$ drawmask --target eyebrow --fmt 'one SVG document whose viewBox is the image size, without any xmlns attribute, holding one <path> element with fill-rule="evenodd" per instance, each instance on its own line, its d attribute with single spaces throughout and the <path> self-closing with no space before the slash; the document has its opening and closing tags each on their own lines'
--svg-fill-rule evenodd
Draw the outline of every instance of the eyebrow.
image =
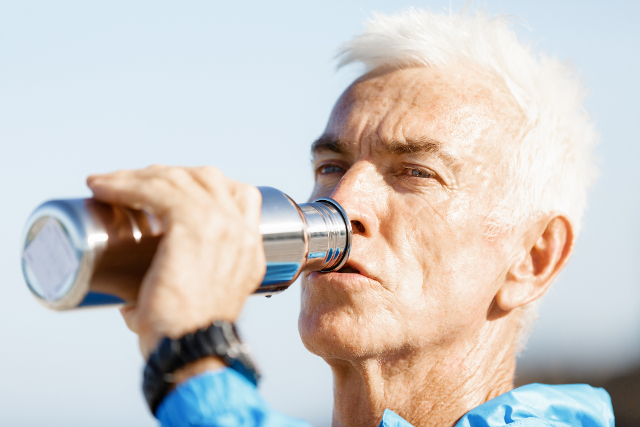
<svg viewBox="0 0 640 427">
<path fill-rule="evenodd" d="M 311 151 L 312 155 L 322 151 L 329 151 L 334 152 L 338 154 L 346 154 L 348 150 L 347 149 L 347 144 L 343 141 L 339 139 L 331 137 L 325 136 L 321 136 L 312 143 L 311 147 Z"/>
<path fill-rule="evenodd" d="M 436 139 L 426 138 L 413 139 L 404 141 L 382 141 L 383 150 L 395 155 L 399 155 L 417 153 L 424 153 L 434 155 L 442 160 L 446 166 L 456 171 L 460 169 L 461 163 L 454 157 L 447 153 L 443 149 L 443 144 Z M 348 154 L 349 144 L 340 139 L 326 136 L 322 136 L 312 143 L 311 150 L 312 155 L 322 151 L 330 151 L 339 154 Z"/>
</svg>

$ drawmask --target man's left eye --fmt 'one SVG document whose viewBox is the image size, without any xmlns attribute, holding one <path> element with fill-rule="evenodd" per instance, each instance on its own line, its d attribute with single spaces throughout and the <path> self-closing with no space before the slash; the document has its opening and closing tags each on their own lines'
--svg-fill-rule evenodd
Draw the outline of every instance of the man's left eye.
<svg viewBox="0 0 640 427">
<path fill-rule="evenodd" d="M 431 178 L 435 175 L 431 172 L 426 170 L 417 169 L 413 168 L 407 168 L 406 171 L 407 174 L 412 177 L 423 178 Z"/>
</svg>

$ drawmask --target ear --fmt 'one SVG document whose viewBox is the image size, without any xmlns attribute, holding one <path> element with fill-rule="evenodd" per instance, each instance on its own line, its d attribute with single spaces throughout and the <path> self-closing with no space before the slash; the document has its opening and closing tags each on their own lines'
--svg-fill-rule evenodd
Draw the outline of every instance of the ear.
<svg viewBox="0 0 640 427">
<path fill-rule="evenodd" d="M 573 251 L 574 243 L 574 237 L 571 223 L 565 216 L 557 214 L 548 214 L 528 227 L 518 244 L 516 255 L 508 271 L 503 284 L 496 295 L 495 302 L 501 311 L 508 312 L 531 302 L 542 296 L 555 278 L 567 263 Z"/>
</svg>

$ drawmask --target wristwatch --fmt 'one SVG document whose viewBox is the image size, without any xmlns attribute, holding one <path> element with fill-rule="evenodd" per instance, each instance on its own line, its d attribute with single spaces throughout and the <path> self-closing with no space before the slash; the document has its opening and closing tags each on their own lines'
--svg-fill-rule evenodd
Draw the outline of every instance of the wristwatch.
<svg viewBox="0 0 640 427">
<path fill-rule="evenodd" d="M 145 367 L 143 377 L 143 393 L 154 416 L 160 403 L 175 384 L 173 380 L 173 373 L 190 363 L 209 356 L 219 356 L 227 366 L 237 371 L 256 386 L 260 376 L 250 357 L 247 346 L 241 342 L 234 324 L 226 321 L 216 321 L 208 327 L 199 329 L 195 332 L 187 334 L 178 339 L 163 338 L 158 347 L 150 356 Z"/>
</svg>

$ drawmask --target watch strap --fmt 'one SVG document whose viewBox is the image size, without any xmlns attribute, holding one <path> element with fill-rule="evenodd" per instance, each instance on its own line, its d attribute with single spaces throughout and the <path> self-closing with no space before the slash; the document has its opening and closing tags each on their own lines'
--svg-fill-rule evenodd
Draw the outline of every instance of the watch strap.
<svg viewBox="0 0 640 427">
<path fill-rule="evenodd" d="M 173 373 L 188 364 L 209 356 L 216 356 L 221 358 L 227 366 L 237 371 L 256 386 L 260 376 L 250 357 L 247 346 L 241 342 L 234 324 L 226 321 L 215 321 L 212 325 L 187 334 L 178 339 L 164 338 L 156 349 L 150 356 L 145 367 L 143 375 L 143 393 L 154 416 L 159 405 L 174 385 Z"/>
</svg>

